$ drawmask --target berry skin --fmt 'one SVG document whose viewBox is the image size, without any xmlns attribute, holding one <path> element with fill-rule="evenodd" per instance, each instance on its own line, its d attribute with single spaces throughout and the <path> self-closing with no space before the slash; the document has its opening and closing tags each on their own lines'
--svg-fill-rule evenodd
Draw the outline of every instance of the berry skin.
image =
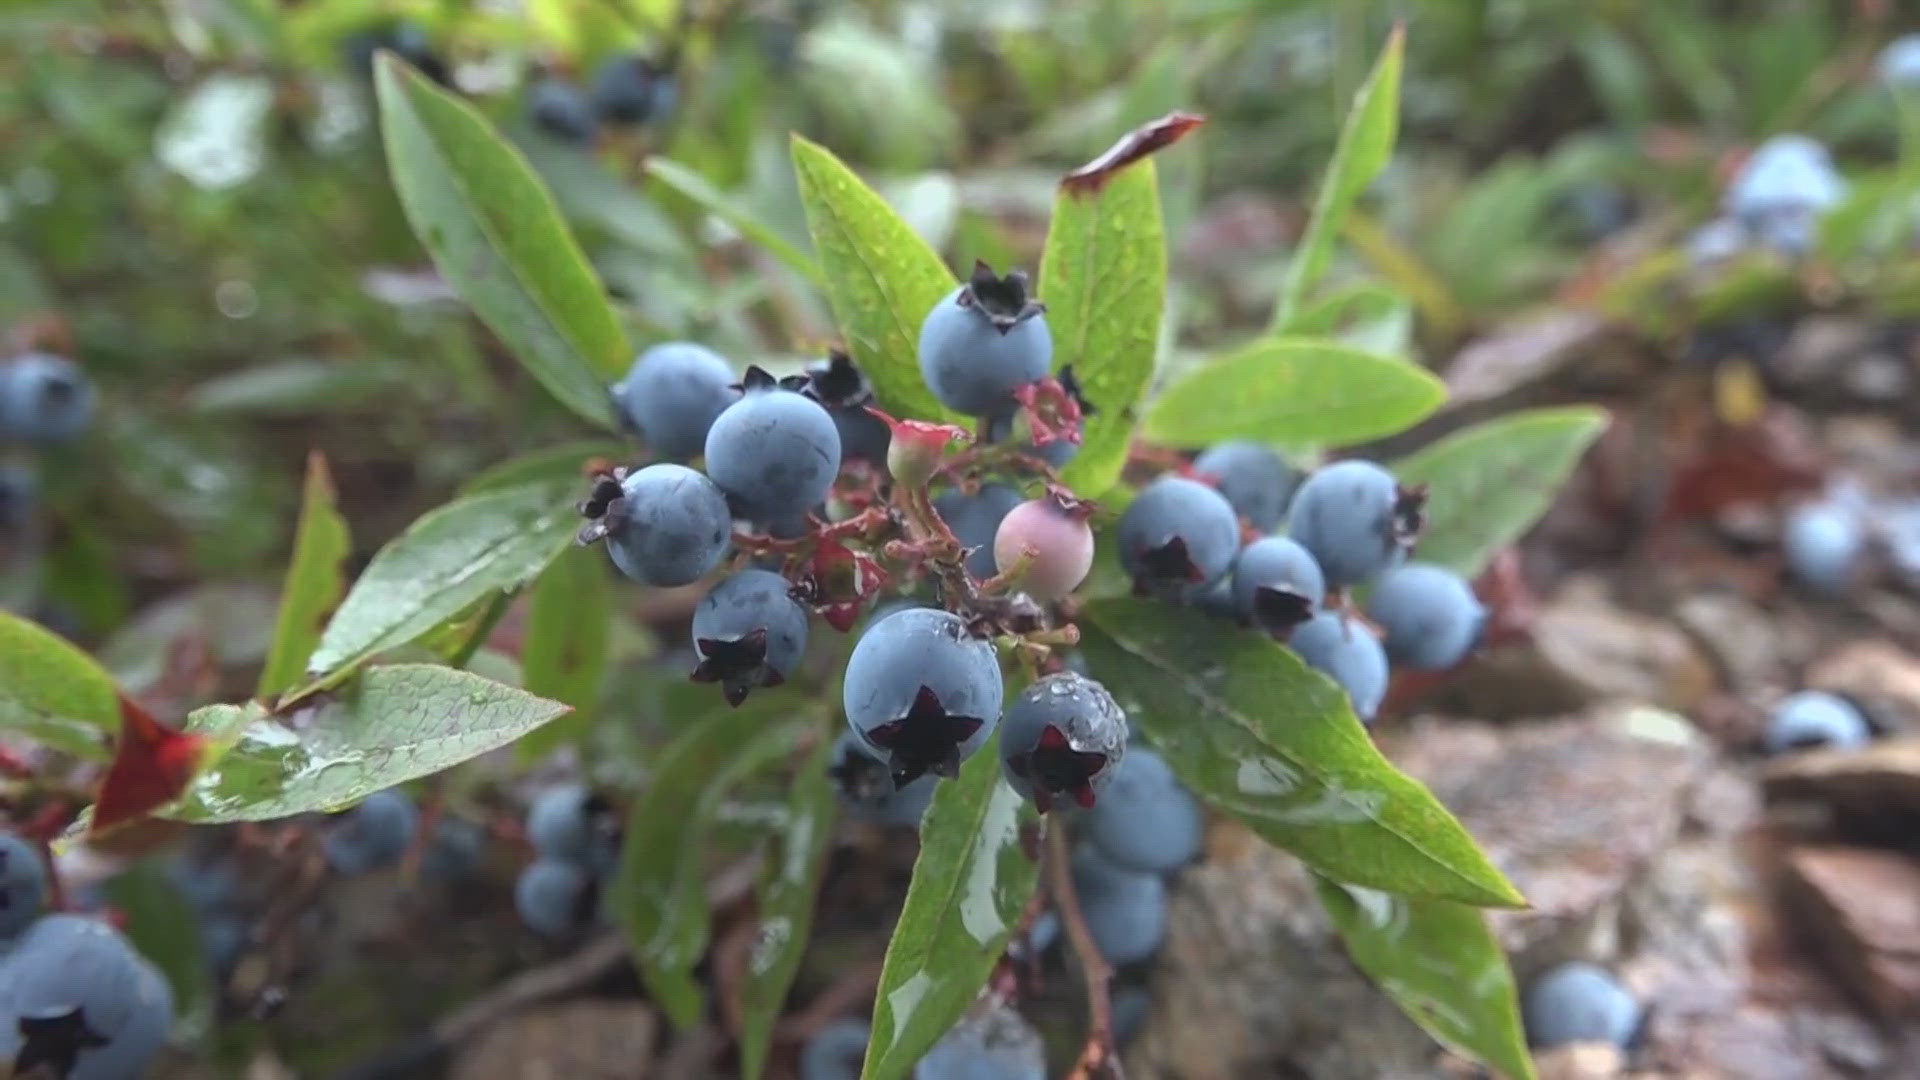
<svg viewBox="0 0 1920 1080">
<path fill-rule="evenodd" d="M 1771 216 L 1786 213 L 1806 213 L 1816 215 L 1839 203 L 1846 195 L 1847 183 L 1834 167 L 1826 146 L 1805 135 L 1783 134 L 1768 140 L 1754 150 L 1727 188 L 1724 201 L 1726 211 L 1754 226 Z"/>
<path fill-rule="evenodd" d="M 1304 662 L 1331 678 L 1346 691 L 1357 718 L 1365 724 L 1372 721 L 1385 695 L 1389 677 L 1388 661 L 1384 649 L 1368 628 L 1333 611 L 1322 611 L 1293 631 L 1287 643 Z"/>
<path fill-rule="evenodd" d="M 1211 487 L 1189 479 L 1164 475 L 1144 487 L 1118 520 L 1117 535 L 1121 565 L 1134 580 L 1136 594 L 1191 599 L 1228 574 L 1239 548 L 1240 529 L 1237 516 L 1225 497 Z"/>
<path fill-rule="evenodd" d="M 582 89 L 571 82 L 554 76 L 546 76 L 535 82 L 527 92 L 527 108 L 532 123 L 542 132 L 560 141 L 575 145 L 591 145 L 598 135 L 598 123 L 591 103 Z"/>
<path fill-rule="evenodd" d="M 650 347 L 637 357 L 625 378 L 610 389 L 622 421 L 639 435 L 650 449 L 666 458 L 686 460 L 704 453 L 708 431 L 720 414 L 741 397 L 729 361 L 704 346 L 689 342 L 670 342 Z"/>
<path fill-rule="evenodd" d="M 1072 864 L 1075 892 L 1096 948 L 1107 961 L 1119 967 L 1150 959 L 1164 941 L 1167 919 L 1167 901 L 1164 881 L 1159 874 L 1128 869 L 1112 863 L 1097 850 L 1084 847 L 1075 852 Z"/>
<path fill-rule="evenodd" d="M 76 365 L 64 358 L 44 353 L 27 353 L 0 366 L 0 438 L 36 443 L 56 443 L 69 441 L 81 434 L 91 422 L 97 395 L 92 383 Z"/>
<path fill-rule="evenodd" d="M 870 1037 L 870 1027 L 866 1021 L 850 1018 L 843 1018 L 827 1025 L 815 1034 L 804 1046 L 799 1059 L 799 1080 L 858 1080 L 864 1064 L 865 1053 Z"/>
<path fill-rule="evenodd" d="M 918 828 L 933 797 L 939 777 L 927 773 L 903 786 L 896 786 L 886 762 L 879 757 L 851 730 L 840 735 L 836 746 L 834 763 L 830 769 L 842 805 L 852 817 L 880 826 Z"/>
<path fill-rule="evenodd" d="M 743 384 L 745 394 L 716 419 L 707 434 L 705 449 L 706 469 L 741 516 L 759 520 L 784 519 L 811 509 L 825 499 L 839 471 L 842 454 L 838 430 L 823 406 L 802 394 L 783 388 L 764 371 L 750 367 Z"/>
<path fill-rule="evenodd" d="M 993 544 L 994 565 L 1011 569 L 1025 560 L 1018 587 L 1038 601 L 1048 602 L 1061 599 L 1073 591 L 1090 573 L 1094 556 L 1094 536 L 1086 520 L 1091 508 L 1056 491 L 1020 504 L 1010 510 L 996 528 Z"/>
<path fill-rule="evenodd" d="M 1114 778 L 1095 806 L 1081 817 L 1086 839 L 1106 861 L 1124 869 L 1150 874 L 1171 873 L 1200 857 L 1205 823 L 1200 806 L 1157 753 L 1139 746 L 1131 747 L 1115 771 Z"/>
<path fill-rule="evenodd" d="M 886 759 L 896 784 L 903 787 L 929 772 L 948 777 L 956 776 L 961 762 L 985 743 L 1000 719 L 1004 688 L 992 644 L 970 635 L 962 619 L 944 610 L 915 608 L 896 612 L 870 626 L 853 648 L 843 680 L 843 705 L 850 726 L 871 748 Z"/>
<path fill-rule="evenodd" d="M 1787 566 L 1794 578 L 1809 590 L 1826 595 L 1838 595 L 1852 582 L 1867 544 L 1866 533 L 1859 516 L 1836 502 L 1817 502 L 1801 505 L 1790 512 L 1785 522 L 1782 541 Z"/>
<path fill-rule="evenodd" d="M 1487 622 L 1487 612 L 1464 579 L 1445 568 L 1426 563 L 1407 563 L 1387 571 L 1377 582 L 1367 602 L 1367 614 L 1384 633 L 1383 648 L 1392 664 L 1423 670 L 1444 670 L 1457 664 L 1478 644 Z"/>
<path fill-rule="evenodd" d="M 1351 460 L 1331 464 L 1310 475 L 1297 489 L 1290 511 L 1288 534 L 1315 556 L 1328 589 L 1342 589 L 1368 581 L 1406 556 L 1423 522 L 1424 489 L 1402 489 L 1391 473 L 1371 462 Z"/>
<path fill-rule="evenodd" d="M 643 123 L 659 111 L 662 90 L 660 85 L 667 77 L 646 58 L 635 55 L 618 55 L 603 61 L 595 70 L 592 80 L 592 105 L 602 120 L 615 124 L 630 125 Z"/>
<path fill-rule="evenodd" d="M 913 1080 L 1046 1080 L 1045 1046 L 1041 1035 L 1012 1007 L 996 1003 L 963 1019 L 947 1032 L 914 1067 Z"/>
<path fill-rule="evenodd" d="M 1848 748 L 1863 745 L 1871 738 L 1871 730 L 1861 712 L 1846 699 L 1823 691 L 1807 690 L 1792 694 L 1777 704 L 1769 715 L 1764 734 L 1764 743 L 1769 753 L 1777 754 L 1818 747 Z"/>
<path fill-rule="evenodd" d="M 1270 532 L 1278 528 L 1301 476 L 1267 445 L 1248 440 L 1233 440 L 1217 444 L 1201 454 L 1193 463 L 1193 471 L 1212 482 L 1240 516 L 1261 533 Z"/>
<path fill-rule="evenodd" d="M 1236 559 L 1231 578 L 1231 605 L 1233 614 L 1253 626 L 1272 634 L 1285 634 L 1312 617 L 1325 598 L 1325 585 L 1318 562 L 1304 546 L 1289 538 L 1276 536 L 1259 539 L 1242 549 Z"/>
<path fill-rule="evenodd" d="M 700 660 L 691 677 L 698 682 L 720 682 L 727 702 L 738 707 L 754 688 L 778 686 L 786 680 L 803 655 L 807 640 L 807 610 L 790 597 L 790 584 L 780 574 L 748 568 L 723 579 L 700 601 L 692 621 L 692 637 Z"/>
<path fill-rule="evenodd" d="M 1069 670 L 1040 678 L 1023 691 L 1006 710 L 1000 746 L 1005 780 L 1021 795 L 1033 800 L 1042 813 L 1051 809 L 1056 799 L 1067 798 L 1083 808 L 1091 808 L 1116 774 L 1126 750 L 1128 729 L 1124 712 L 1100 683 Z"/>
<path fill-rule="evenodd" d="M 923 321 L 918 342 L 919 369 L 927 386 L 945 407 L 976 417 L 1001 417 L 1016 409 L 1015 391 L 1049 375 L 1054 347 L 1043 313 L 1044 307 L 1029 298 L 1026 274 L 1016 271 L 999 278 L 983 263 L 977 263 L 970 281 L 936 303 Z"/>
<path fill-rule="evenodd" d="M 596 898 L 591 874 L 574 862 L 542 856 L 526 867 L 516 882 L 514 894 L 516 909 L 521 919 L 528 927 L 544 937 L 559 939 L 568 937 L 584 929 L 591 920 Z"/>
<path fill-rule="evenodd" d="M 47 899 L 48 884 L 45 868 L 38 848 L 26 839 L 9 832 L 0 832 L 0 953 L 44 911 Z"/>
<path fill-rule="evenodd" d="M 1055 470 L 1061 469 L 1076 456 L 1081 445 L 1064 438 L 1056 438 L 1043 445 L 1036 444 L 1030 440 L 1023 442 L 1021 452 L 1042 461 Z M 1014 435 L 1017 430 L 1025 430 L 1017 421 L 1018 413 L 1006 413 L 987 418 L 981 438 L 982 443 L 993 444 L 1001 442 Z"/>
<path fill-rule="evenodd" d="M 1000 524 L 1013 509 L 1025 501 L 1019 489 L 1000 483 L 981 484 L 976 494 L 970 495 L 956 488 L 935 498 L 933 506 L 963 547 L 970 549 L 965 561 L 967 572 L 980 581 L 992 577 L 999 571 L 994 549 Z"/>
<path fill-rule="evenodd" d="M 339 874 L 358 875 L 398 862 L 412 841 L 419 819 L 418 809 L 410 796 L 396 789 L 389 788 L 369 795 L 356 806 L 338 816 L 323 841 L 323 851 L 330 866 Z"/>
<path fill-rule="evenodd" d="M 172 1026 L 174 1001 L 166 980 L 114 929 L 104 921 L 70 914 L 50 914 L 35 922 L 0 966 L 0 1062 L 10 1061 L 20 1077 L 50 1075 L 72 1080 L 119 1080 L 144 1075 Z"/>
<path fill-rule="evenodd" d="M 633 472 L 617 484 L 618 493 L 602 500 L 600 519 L 581 534 L 584 541 L 604 534 L 611 559 L 626 576 L 643 584 L 669 588 L 693 583 L 717 568 L 731 546 L 733 519 L 722 490 L 704 474 L 681 465 L 661 462 Z M 603 499 L 602 483 L 589 501 Z"/>
<path fill-rule="evenodd" d="M 1909 33 L 1894 40 L 1880 54 L 1876 66 L 1880 78 L 1897 92 L 1912 93 L 1920 90 L 1920 33 Z"/>
<path fill-rule="evenodd" d="M 1643 1011 L 1631 994 L 1610 973 L 1590 963 L 1576 961 L 1562 964 L 1537 977 L 1527 989 L 1522 1001 L 1523 1021 L 1530 1045 L 1543 1049 L 1581 1042 L 1605 1042 L 1625 1049 L 1634 1041 Z"/>
<path fill-rule="evenodd" d="M 826 360 L 809 365 L 806 374 L 806 393 L 826 408 L 840 435 L 843 461 L 863 461 L 877 467 L 884 467 L 891 442 L 891 431 L 886 421 L 866 409 L 874 401 L 870 384 L 845 353 L 834 350 Z"/>
<path fill-rule="evenodd" d="M 542 790 L 530 804 L 526 821 L 527 838 L 540 858 L 571 862 L 591 873 L 601 873 L 611 868 L 618 852 L 618 824 L 612 805 L 581 783 L 560 783 Z"/>
</svg>

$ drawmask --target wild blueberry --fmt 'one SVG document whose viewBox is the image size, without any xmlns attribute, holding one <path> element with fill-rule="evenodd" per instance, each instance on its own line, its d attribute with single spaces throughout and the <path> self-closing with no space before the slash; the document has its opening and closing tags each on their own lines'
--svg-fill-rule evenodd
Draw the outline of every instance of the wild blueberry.
<svg viewBox="0 0 1920 1080">
<path fill-rule="evenodd" d="M 866 409 L 874 400 L 870 384 L 846 353 L 836 350 L 825 360 L 810 365 L 807 370 L 807 393 L 826 408 L 840 435 L 843 461 L 861 460 L 875 466 L 884 466 L 892 437 L 887 422 Z"/>
<path fill-rule="evenodd" d="M 526 820 L 527 837 L 537 855 L 543 858 L 571 862 L 592 873 L 602 873 L 612 866 L 618 849 L 618 820 L 612 804 L 583 784 L 569 782 L 552 785 L 539 792 L 530 804 Z"/>
<path fill-rule="evenodd" d="M 1133 579 L 1136 593 L 1185 598 L 1195 597 L 1227 574 L 1239 549 L 1240 529 L 1237 515 L 1224 496 L 1208 485 L 1166 474 L 1144 487 L 1120 517 L 1116 532 L 1122 566 Z"/>
<path fill-rule="evenodd" d="M 1407 555 L 1424 521 L 1425 488 L 1403 489 L 1388 471 L 1370 462 L 1349 459 L 1326 466 L 1311 474 L 1296 491 L 1290 510 L 1288 534 L 1315 556 L 1328 589 L 1342 589 L 1365 582 Z"/>
<path fill-rule="evenodd" d="M 45 909 L 48 889 L 47 877 L 40 853 L 36 846 L 22 837 L 10 832 L 0 832 L 0 951 L 4 951 L 6 944 L 26 929 Z"/>
<path fill-rule="evenodd" d="M 1387 656 L 1379 641 L 1367 627 L 1336 612 L 1323 610 L 1295 629 L 1287 642 L 1304 662 L 1326 675 L 1345 690 L 1357 718 L 1366 724 L 1372 721 L 1385 695 L 1389 677 Z"/>
<path fill-rule="evenodd" d="M 327 861 L 337 874 L 356 875 L 397 863 L 412 842 L 419 818 L 418 809 L 411 797 L 399 789 L 390 788 L 370 794 L 358 804 L 334 819 L 321 845 Z"/>
<path fill-rule="evenodd" d="M 1760 240 L 1792 257 L 1804 254 L 1811 248 L 1820 216 L 1846 198 L 1847 184 L 1833 165 L 1826 147 L 1809 137 L 1792 134 L 1777 136 L 1758 146 L 1731 183 L 1723 200 L 1726 211 L 1744 222 Z"/>
<path fill-rule="evenodd" d="M 91 422 L 97 394 L 92 383 L 74 363 L 60 356 L 31 352 L 0 365 L 0 438 L 37 443 L 67 442 L 82 433 Z"/>
<path fill-rule="evenodd" d="M 15 1074 L 25 1077 L 45 1074 L 73 1080 L 120 1080 L 143 1075 L 165 1041 L 173 1019 L 173 997 L 167 984 L 115 929 L 101 920 L 70 914 L 50 914 L 33 923 L 0 967 L 0 1062 L 11 1061 Z"/>
<path fill-rule="evenodd" d="M 1021 491 L 1009 485 L 998 483 L 985 483 L 972 495 L 955 488 L 935 498 L 934 507 L 963 547 L 967 548 L 966 569 L 974 578 L 984 580 L 999 572 L 994 548 L 999 526 L 1012 509 L 1025 501 Z"/>
<path fill-rule="evenodd" d="M 1239 515 L 1260 532 L 1270 532 L 1280 525 L 1301 475 L 1265 444 L 1247 440 L 1233 440 L 1217 444 L 1196 457 L 1192 471 L 1214 484 Z"/>
<path fill-rule="evenodd" d="M 689 585 L 717 568 L 731 546 L 733 519 L 723 491 L 703 473 L 681 465 L 660 462 L 617 479 L 601 478 L 581 510 L 594 520 L 579 535 L 583 543 L 604 537 L 613 562 L 628 577 L 643 584 L 665 587 Z"/>
<path fill-rule="evenodd" d="M 582 89 L 570 81 L 549 74 L 535 81 L 527 92 L 527 106 L 529 117 L 536 128 L 562 142 L 578 145 L 591 145 L 598 135 L 598 123 L 591 103 Z"/>
<path fill-rule="evenodd" d="M 1312 617 L 1323 601 L 1326 589 L 1319 565 L 1307 548 L 1290 538 L 1276 536 L 1259 539 L 1243 548 L 1235 560 L 1231 580 L 1233 611 L 1239 618 L 1270 634 L 1285 634 Z"/>
<path fill-rule="evenodd" d="M 866 1021 L 852 1018 L 843 1018 L 830 1023 L 816 1033 L 803 1047 L 799 1062 L 799 1080 L 859 1080 L 870 1035 L 870 1026 Z"/>
<path fill-rule="evenodd" d="M 1730 260 L 1746 251 L 1753 238 L 1745 224 L 1733 217 L 1718 217 L 1694 230 L 1685 242 L 1685 251 L 1690 265 L 1697 269 L 1704 269 Z"/>
<path fill-rule="evenodd" d="M 1775 754 L 1817 747 L 1856 747 L 1871 739 L 1871 730 L 1861 712 L 1845 698 L 1819 690 L 1805 690 L 1790 695 L 1777 704 L 1769 714 L 1764 735 L 1766 750 Z"/>
<path fill-rule="evenodd" d="M 658 83 L 664 76 L 653 62 L 643 56 L 624 54 L 608 58 L 595 69 L 592 79 L 592 100 L 594 108 L 601 118 L 609 123 L 629 125 L 643 123 L 654 115 L 658 104 Z"/>
<path fill-rule="evenodd" d="M 1797 506 L 1786 516 L 1782 540 L 1788 570 L 1800 584 L 1818 593 L 1833 595 L 1844 591 L 1854 579 L 1867 545 L 1865 525 L 1858 513 L 1836 501 L 1818 501 Z"/>
<path fill-rule="evenodd" d="M 1459 663 L 1479 642 L 1487 620 L 1487 612 L 1464 579 L 1443 567 L 1416 561 L 1387 570 L 1376 583 L 1367 602 L 1367 614 L 1384 633 L 1383 648 L 1391 663 L 1417 669 L 1442 670 Z"/>
<path fill-rule="evenodd" d="M 707 435 L 717 417 L 740 397 L 729 361 L 704 346 L 689 342 L 670 342 L 648 348 L 637 357 L 624 379 L 610 389 L 622 420 L 655 452 L 668 458 L 687 460 L 704 453 Z"/>
<path fill-rule="evenodd" d="M 445 884 L 453 884 L 467 879 L 479 870 L 485 859 L 488 837 L 482 825 L 466 818 L 442 814 L 435 823 L 432 836 L 422 857 L 421 872 L 424 877 Z"/>
<path fill-rule="evenodd" d="M 1159 874 L 1123 868 L 1104 857 L 1099 850 L 1083 846 L 1075 852 L 1072 864 L 1075 893 L 1095 945 L 1104 958 L 1120 967 L 1150 959 L 1164 941 L 1167 919 L 1167 901 L 1164 881 Z"/>
<path fill-rule="evenodd" d="M 746 568 L 720 581 L 699 603 L 692 619 L 692 637 L 700 660 L 691 675 L 696 682 L 719 682 L 728 703 L 738 706 L 755 687 L 782 685 L 802 657 L 807 641 L 807 611 L 790 596 L 790 583 L 778 573 Z"/>
<path fill-rule="evenodd" d="M 1068 670 L 1037 679 L 1006 708 L 1000 746 L 1006 783 L 1046 813 L 1057 799 L 1064 798 L 1090 809 L 1117 771 L 1126 750 L 1127 726 L 1124 712 L 1100 683 Z"/>
<path fill-rule="evenodd" d="M 528 927 L 544 937 L 565 939 L 585 928 L 591 920 L 596 899 L 593 876 L 575 862 L 541 856 L 523 870 L 515 885 L 515 905 L 520 918 Z"/>
<path fill-rule="evenodd" d="M 781 387 L 767 372 L 752 366 L 744 377 L 742 398 L 726 409 L 714 422 L 706 437 L 705 467 L 741 516 L 763 520 L 790 516 L 808 510 L 824 501 L 839 471 L 841 459 L 840 435 L 831 417 L 819 403 L 799 393 Z"/>
<path fill-rule="evenodd" d="M 851 731 L 847 731 L 838 739 L 833 763 L 829 770 L 844 809 L 854 818 L 881 826 L 918 828 L 933 797 L 939 777 L 928 773 L 902 786 L 895 785 L 889 765 Z"/>
<path fill-rule="evenodd" d="M 1633 1043 L 1643 1012 L 1631 993 L 1608 972 L 1590 963 L 1574 961 L 1550 969 L 1531 983 L 1522 999 L 1523 1022 L 1530 1044 L 1543 1049 L 1581 1042 L 1606 1042 L 1624 1048 Z"/>
<path fill-rule="evenodd" d="M 1023 564 L 1018 587 L 1038 601 L 1057 601 L 1072 592 L 1090 573 L 1094 555 L 1094 538 L 1087 521 L 1093 506 L 1074 499 L 1056 487 L 1037 499 L 1026 501 L 1011 509 L 997 527 L 993 544 L 995 565 L 1009 569 Z"/>
<path fill-rule="evenodd" d="M 928 772 L 947 777 L 956 776 L 961 762 L 985 743 L 1001 716 L 1003 685 L 995 651 L 989 642 L 971 635 L 961 617 L 938 609 L 906 609 L 868 627 L 854 647 L 843 680 L 843 704 L 850 727 L 887 761 L 896 784 L 902 787 Z"/>
<path fill-rule="evenodd" d="M 1920 33 L 1910 33 L 1897 38 L 1882 51 L 1877 62 L 1877 68 L 1880 78 L 1896 91 L 1909 93 L 1920 90 Z"/>
<path fill-rule="evenodd" d="M 1127 750 L 1106 792 L 1080 819 L 1087 840 L 1109 863 L 1143 873 L 1171 873 L 1200 857 L 1205 823 L 1200 805 L 1156 752 L 1137 746 Z"/>
<path fill-rule="evenodd" d="M 450 86 L 450 73 L 444 61 L 434 49 L 426 30 L 417 23 L 403 20 L 362 29 L 345 40 L 343 47 L 345 66 L 360 78 L 370 80 L 373 76 L 373 61 L 378 51 L 384 49 L 394 52 L 398 57 L 436 83 Z"/>
<path fill-rule="evenodd" d="M 968 1016 L 947 1032 L 914 1067 L 913 1080 L 1046 1080 L 1045 1044 L 1041 1036 L 1013 1007 L 995 1002 Z"/>
<path fill-rule="evenodd" d="M 1054 349 L 1041 304 L 1029 298 L 1027 276 L 1018 270 L 999 278 L 984 262 L 977 263 L 969 282 L 941 299 L 928 313 L 919 332 L 918 357 L 922 378 L 943 406 L 975 417 L 995 417 L 1010 413 L 1015 407 L 1014 391 L 1048 376 Z"/>
</svg>

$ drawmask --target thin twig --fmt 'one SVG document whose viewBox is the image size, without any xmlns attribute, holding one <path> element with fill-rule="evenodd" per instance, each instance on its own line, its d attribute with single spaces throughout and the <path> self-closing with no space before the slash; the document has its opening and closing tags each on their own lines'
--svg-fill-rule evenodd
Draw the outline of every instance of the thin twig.
<svg viewBox="0 0 1920 1080">
<path fill-rule="evenodd" d="M 518 974 L 490 992 L 436 1022 L 431 1029 L 433 1036 L 446 1045 L 459 1045 L 502 1018 L 539 1003 L 591 985 L 626 962 L 629 956 L 628 941 L 623 932 L 611 931 L 593 939 L 572 954 L 548 964 Z"/>
<path fill-rule="evenodd" d="M 1088 1036 L 1081 1054 L 1069 1076 L 1069 1080 L 1123 1080 L 1123 1073 L 1114 1047 L 1109 984 L 1114 970 L 1095 945 L 1076 894 L 1071 874 L 1071 858 L 1066 832 L 1057 821 L 1049 821 L 1047 830 L 1045 856 L 1049 887 L 1061 922 L 1079 960 L 1087 990 L 1090 1019 Z"/>
</svg>

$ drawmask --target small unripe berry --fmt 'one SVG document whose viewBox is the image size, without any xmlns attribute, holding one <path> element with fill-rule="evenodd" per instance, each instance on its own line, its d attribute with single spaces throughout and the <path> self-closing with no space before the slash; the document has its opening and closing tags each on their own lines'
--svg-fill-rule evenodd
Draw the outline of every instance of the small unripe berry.
<svg viewBox="0 0 1920 1080">
<path fill-rule="evenodd" d="M 995 535 L 993 550 L 996 563 L 1003 573 L 1021 566 L 1017 587 L 1040 601 L 1057 600 L 1072 592 L 1089 574 L 1094 556 L 1094 538 L 1087 521 L 1090 507 L 1057 490 L 1042 497 L 1016 505 L 1001 521 Z"/>
</svg>

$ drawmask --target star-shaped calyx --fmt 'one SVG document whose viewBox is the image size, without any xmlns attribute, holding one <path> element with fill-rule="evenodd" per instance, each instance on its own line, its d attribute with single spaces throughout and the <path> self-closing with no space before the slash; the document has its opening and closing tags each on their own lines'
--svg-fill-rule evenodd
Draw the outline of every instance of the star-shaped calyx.
<svg viewBox="0 0 1920 1080">
<path fill-rule="evenodd" d="M 959 748 L 985 724 L 984 718 L 950 714 L 932 688 L 922 685 L 905 716 L 881 724 L 867 732 L 868 741 L 888 754 L 894 783 L 902 787 L 930 771 L 940 776 L 950 778 L 957 776 L 961 758 Z"/>
<path fill-rule="evenodd" d="M 1176 535 L 1162 544 L 1142 550 L 1139 556 L 1139 562 L 1143 572 L 1135 578 L 1134 591 L 1136 595 L 1151 595 L 1161 588 L 1203 583 L 1207 576 L 1192 559 L 1185 538 Z"/>
<path fill-rule="evenodd" d="M 1032 785 L 1035 805 L 1042 814 L 1051 810 L 1055 797 L 1068 796 L 1081 808 L 1091 808 L 1097 799 L 1092 780 L 1107 766 L 1109 759 L 1105 752 L 1077 750 L 1059 727 L 1050 725 L 1041 732 L 1037 745 L 1031 750 L 1009 756 L 1005 764 L 1014 774 Z"/>
<path fill-rule="evenodd" d="M 1255 588 L 1252 603 L 1252 622 L 1259 628 L 1274 634 L 1284 634 L 1313 618 L 1314 598 L 1282 586 L 1260 586 Z"/>
<path fill-rule="evenodd" d="M 610 530 L 610 520 L 617 518 L 624 495 L 623 481 L 630 471 L 624 467 L 617 467 L 593 476 L 593 485 L 586 498 L 577 504 L 577 511 L 589 521 L 577 533 L 576 542 L 581 545 L 589 545 L 605 538 Z"/>
<path fill-rule="evenodd" d="M 1410 551 L 1423 530 L 1426 516 L 1425 509 L 1429 490 L 1425 483 L 1411 486 L 1397 486 L 1389 528 L 1389 538 L 1398 550 Z"/>
<path fill-rule="evenodd" d="M 1045 312 L 1045 305 L 1031 298 L 1029 290 L 1029 279 L 1024 271 L 1014 270 L 1002 277 L 997 275 L 985 261 L 977 261 L 968 283 L 958 297 L 958 304 L 977 310 L 986 317 L 996 330 L 1004 335 L 1022 322 Z"/>
<path fill-rule="evenodd" d="M 63 1078 L 71 1075 L 83 1051 L 106 1046 L 110 1040 L 89 1027 L 81 1007 L 76 1006 L 63 1012 L 49 1012 L 34 1016 L 20 1016 L 16 1024 L 22 1041 L 13 1063 L 14 1074 L 24 1077 L 39 1075 L 34 1071 L 38 1066 L 54 1077 Z"/>
<path fill-rule="evenodd" d="M 733 706 L 740 706 L 755 687 L 774 687 L 782 684 L 786 677 L 766 663 L 768 631 L 764 626 L 733 639 L 701 638 L 694 643 L 701 658 L 690 677 L 695 683 L 720 683 L 725 699 Z"/>
<path fill-rule="evenodd" d="M 828 770 L 828 774 L 842 794 L 855 802 L 869 802 L 886 797 L 896 790 L 887 765 L 879 759 L 850 746 Z"/>
</svg>

